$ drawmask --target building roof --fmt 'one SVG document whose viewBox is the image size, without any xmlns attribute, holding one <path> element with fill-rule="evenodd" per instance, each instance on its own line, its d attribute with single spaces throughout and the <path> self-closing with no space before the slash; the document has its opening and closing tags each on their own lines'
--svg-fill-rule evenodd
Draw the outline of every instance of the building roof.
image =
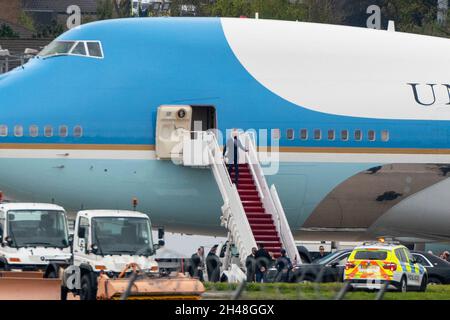
<svg viewBox="0 0 450 320">
<path fill-rule="evenodd" d="M 68 7 L 72 5 L 78 5 L 83 13 L 91 13 L 95 14 L 97 11 L 97 0 L 23 0 L 23 9 L 27 11 L 41 11 L 45 10 L 52 11 L 60 13 L 66 13 Z"/>
</svg>

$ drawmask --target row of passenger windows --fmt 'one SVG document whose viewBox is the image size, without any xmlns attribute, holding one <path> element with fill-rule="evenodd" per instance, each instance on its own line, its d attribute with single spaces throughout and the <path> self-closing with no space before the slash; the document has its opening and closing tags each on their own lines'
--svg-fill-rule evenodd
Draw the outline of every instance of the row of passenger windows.
<svg viewBox="0 0 450 320">
<path fill-rule="evenodd" d="M 52 128 L 54 127 L 49 125 L 43 128 L 43 136 L 49 138 L 54 136 L 65 137 L 69 137 L 69 127 L 65 125 L 60 126 L 56 129 Z M 31 125 L 28 129 L 28 135 L 31 137 L 38 137 L 40 134 L 39 126 L 35 125 Z M 13 129 L 13 135 L 16 137 L 23 137 L 25 134 L 24 127 L 20 125 L 16 125 Z M 76 138 L 82 137 L 83 133 L 83 128 L 80 126 L 74 126 L 72 132 L 73 136 Z M 0 137 L 8 137 L 8 126 L 4 125 L 0 125 Z"/>
<path fill-rule="evenodd" d="M 338 132 L 335 130 L 328 130 L 325 134 L 322 130 L 318 129 L 312 130 L 311 132 L 307 129 L 301 129 L 299 132 L 299 139 L 304 141 L 311 140 L 319 141 L 323 140 L 336 141 L 336 140 L 347 141 L 353 140 L 354 141 L 363 141 L 366 133 L 368 140 L 373 142 L 379 139 L 383 142 L 388 142 L 390 139 L 390 132 L 387 130 L 382 130 L 379 134 L 374 130 L 370 130 L 366 132 L 358 129 L 353 131 L 346 130 L 342 130 Z M 287 129 L 286 134 L 286 138 L 289 140 L 296 140 L 296 129 Z M 272 139 L 281 139 L 281 133 L 280 129 L 273 129 L 272 132 Z M 324 138 L 324 133 L 326 136 Z"/>
</svg>

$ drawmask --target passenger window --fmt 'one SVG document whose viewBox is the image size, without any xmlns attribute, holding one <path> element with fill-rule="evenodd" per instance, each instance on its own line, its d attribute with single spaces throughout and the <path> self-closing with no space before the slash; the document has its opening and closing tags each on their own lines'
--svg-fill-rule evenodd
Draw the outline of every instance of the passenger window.
<svg viewBox="0 0 450 320">
<path fill-rule="evenodd" d="M 302 129 L 300 132 L 300 136 L 301 140 L 308 140 L 308 130 L 306 129 Z"/>
<path fill-rule="evenodd" d="M 348 141 L 349 139 L 349 131 L 347 130 L 342 130 L 341 133 L 341 140 L 344 141 Z"/>
<path fill-rule="evenodd" d="M 103 56 L 100 44 L 97 42 L 87 42 L 88 52 L 89 50 L 89 55 L 93 57 L 97 57 L 102 58 Z"/>
<path fill-rule="evenodd" d="M 288 129 L 287 132 L 287 139 L 290 140 L 294 140 L 295 136 L 294 138 L 295 133 L 294 135 L 294 129 Z"/>
<path fill-rule="evenodd" d="M 426 267 L 432 267 L 428 261 L 422 256 L 417 254 L 415 254 L 413 255 L 417 262 L 422 265 Z"/>
<path fill-rule="evenodd" d="M 409 250 L 404 250 L 405 252 L 405 254 L 409 261 L 410 262 L 414 260 Z"/>
<path fill-rule="evenodd" d="M 37 125 L 31 125 L 29 128 L 29 135 L 32 137 L 37 137 L 39 134 L 39 130 Z"/>
<path fill-rule="evenodd" d="M 355 130 L 354 135 L 355 140 L 358 141 L 362 141 L 363 136 L 362 135 L 362 131 L 360 130 Z"/>
<path fill-rule="evenodd" d="M 6 137 L 8 134 L 8 127 L 5 125 L 1 125 L 0 128 L 0 136 L 2 137 Z"/>
<path fill-rule="evenodd" d="M 74 137 L 78 138 L 82 137 L 83 133 L 83 130 L 81 126 L 75 126 L 74 129 Z"/>
<path fill-rule="evenodd" d="M 384 142 L 388 142 L 390 140 L 390 136 L 389 131 L 385 130 L 383 130 L 381 134 L 382 138 L 383 143 Z"/>
<path fill-rule="evenodd" d="M 335 131 L 333 130 L 329 130 L 328 133 L 328 140 L 333 141 L 335 140 Z"/>
<path fill-rule="evenodd" d="M 59 136 L 62 137 L 67 137 L 68 135 L 68 127 L 66 126 L 60 126 L 59 129 Z"/>
<path fill-rule="evenodd" d="M 316 129 L 314 132 L 314 140 L 318 140 L 317 141 L 322 139 L 322 131 L 320 129 Z"/>
<path fill-rule="evenodd" d="M 395 250 L 395 253 L 398 259 L 402 262 L 407 262 L 406 259 L 407 261 L 404 251 L 402 249 L 399 249 Z"/>
<path fill-rule="evenodd" d="M 370 130 L 368 133 L 368 137 L 369 141 L 376 141 L 376 134 L 374 130 Z"/>
<path fill-rule="evenodd" d="M 20 125 L 16 125 L 14 128 L 14 136 L 17 137 L 23 137 L 23 126 Z"/>
<path fill-rule="evenodd" d="M 78 43 L 72 50 L 71 54 L 80 55 L 86 56 L 86 52 L 85 43 L 83 42 L 78 42 Z"/>
<path fill-rule="evenodd" d="M 52 126 L 45 126 L 44 131 L 44 136 L 47 137 L 52 137 L 53 135 L 53 130 Z"/>
<path fill-rule="evenodd" d="M 272 137 L 272 140 L 279 140 L 280 138 L 280 129 L 272 129 L 271 133 Z"/>
</svg>

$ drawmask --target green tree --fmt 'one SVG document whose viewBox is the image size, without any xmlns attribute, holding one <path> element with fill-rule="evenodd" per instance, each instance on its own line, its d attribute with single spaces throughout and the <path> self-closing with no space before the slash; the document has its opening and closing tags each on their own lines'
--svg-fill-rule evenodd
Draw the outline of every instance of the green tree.
<svg viewBox="0 0 450 320">
<path fill-rule="evenodd" d="M 113 9 L 114 11 L 113 2 L 111 2 L 115 0 L 97 0 L 97 18 L 100 20 L 110 19 L 113 18 Z"/>
<path fill-rule="evenodd" d="M 0 27 L 0 38 L 19 38 L 19 34 L 14 31 L 9 25 L 5 24 L 1 24 Z"/>
</svg>

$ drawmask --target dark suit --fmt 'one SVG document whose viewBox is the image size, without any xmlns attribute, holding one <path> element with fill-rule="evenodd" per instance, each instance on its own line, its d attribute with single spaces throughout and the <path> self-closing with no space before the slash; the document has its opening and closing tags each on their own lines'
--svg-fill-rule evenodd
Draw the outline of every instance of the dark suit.
<svg viewBox="0 0 450 320">
<path fill-rule="evenodd" d="M 240 140 L 236 138 L 230 138 L 227 142 L 225 146 L 224 145 L 223 155 L 228 157 L 228 168 L 231 175 L 233 168 L 234 165 L 235 177 L 235 184 L 238 185 L 239 179 L 239 155 L 238 148 L 242 149 L 242 150 L 246 151 L 245 147 L 242 144 Z"/>
</svg>

